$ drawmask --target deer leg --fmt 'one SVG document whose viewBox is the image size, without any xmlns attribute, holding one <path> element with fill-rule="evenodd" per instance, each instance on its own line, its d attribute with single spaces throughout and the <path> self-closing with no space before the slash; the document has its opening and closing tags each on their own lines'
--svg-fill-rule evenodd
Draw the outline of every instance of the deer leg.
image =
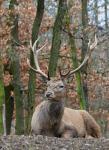
<svg viewBox="0 0 109 150">
<path fill-rule="evenodd" d="M 61 122 L 60 127 L 57 133 L 58 133 L 58 137 L 63 138 L 67 138 L 65 139 L 71 138 L 75 138 L 79 137 L 77 130 L 73 125 L 70 125 L 63 122 Z"/>
<path fill-rule="evenodd" d="M 78 133 L 75 127 L 69 125 L 65 125 L 63 132 L 61 136 L 61 137 L 66 138 L 77 138 L 78 137 Z"/>
</svg>

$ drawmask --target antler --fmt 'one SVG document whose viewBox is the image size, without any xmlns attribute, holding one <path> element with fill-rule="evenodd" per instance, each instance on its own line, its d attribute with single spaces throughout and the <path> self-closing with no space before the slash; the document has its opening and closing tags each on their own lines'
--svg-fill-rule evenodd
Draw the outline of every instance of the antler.
<svg viewBox="0 0 109 150">
<path fill-rule="evenodd" d="M 40 68 L 38 60 L 38 55 L 41 50 L 45 47 L 47 43 L 44 44 L 41 48 L 37 49 L 36 50 L 36 45 L 39 40 L 39 37 L 34 43 L 32 47 L 32 43 L 30 40 L 30 45 L 33 52 L 34 58 L 36 69 L 34 68 L 30 65 L 30 62 L 27 58 L 27 63 L 32 70 L 41 75 L 47 79 L 48 79 L 48 76 L 43 72 L 42 71 Z"/>
<path fill-rule="evenodd" d="M 96 47 L 97 43 L 97 38 L 95 33 L 95 40 L 93 44 L 91 46 L 90 42 L 91 43 L 90 39 L 88 45 L 88 50 L 85 57 L 83 61 L 76 69 L 69 72 L 64 75 L 61 76 L 66 77 L 68 77 L 81 69 L 87 62 L 90 57 L 92 50 Z M 62 74 L 62 73 L 61 72 L 61 74 Z"/>
</svg>

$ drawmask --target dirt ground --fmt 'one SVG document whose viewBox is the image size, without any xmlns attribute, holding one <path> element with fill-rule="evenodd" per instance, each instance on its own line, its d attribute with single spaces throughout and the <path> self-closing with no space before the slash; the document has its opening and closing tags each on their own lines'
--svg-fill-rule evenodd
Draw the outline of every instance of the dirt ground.
<svg viewBox="0 0 109 150">
<path fill-rule="evenodd" d="M 15 135 L 13 136 L 0 136 L 0 150 L 109 150 L 109 139 L 102 138 L 100 139 L 81 139 L 81 138 L 65 140 L 66 139 L 61 139 L 49 137 L 44 137 L 40 135 L 38 136 L 19 136 Z"/>
</svg>

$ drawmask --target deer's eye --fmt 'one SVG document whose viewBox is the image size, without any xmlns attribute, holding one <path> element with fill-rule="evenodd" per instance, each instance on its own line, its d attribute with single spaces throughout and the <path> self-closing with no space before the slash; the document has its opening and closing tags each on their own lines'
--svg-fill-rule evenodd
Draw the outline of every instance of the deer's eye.
<svg viewBox="0 0 109 150">
<path fill-rule="evenodd" d="M 62 88 L 60 89 L 64 88 L 64 85 L 60 85 L 59 88 Z"/>
</svg>

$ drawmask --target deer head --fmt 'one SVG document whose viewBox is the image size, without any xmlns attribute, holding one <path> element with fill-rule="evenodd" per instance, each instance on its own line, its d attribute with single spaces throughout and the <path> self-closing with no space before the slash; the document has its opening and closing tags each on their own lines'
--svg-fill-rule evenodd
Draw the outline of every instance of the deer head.
<svg viewBox="0 0 109 150">
<path fill-rule="evenodd" d="M 36 50 L 36 45 L 39 39 L 39 38 L 34 42 L 33 47 L 31 43 L 31 48 L 33 52 L 35 64 L 36 65 L 36 69 L 31 66 L 29 62 L 29 59 L 27 62 L 30 68 L 37 73 L 44 77 L 47 81 L 47 89 L 45 93 L 45 97 L 46 96 L 48 100 L 53 100 L 57 101 L 63 99 L 65 95 L 65 87 L 64 83 L 62 79 L 64 78 L 68 78 L 73 74 L 80 70 L 87 62 L 90 57 L 92 50 L 96 47 L 97 43 L 97 38 L 95 34 L 95 39 L 94 43 L 91 44 L 91 42 L 89 39 L 88 48 L 88 49 L 85 57 L 82 63 L 75 69 L 63 75 L 60 70 L 60 74 L 61 78 L 59 79 L 53 78 L 55 77 L 50 78 L 41 70 L 38 62 L 38 55 L 41 50 L 46 46 L 46 43 L 40 48 Z"/>
<path fill-rule="evenodd" d="M 47 89 L 45 93 L 45 97 L 46 96 L 48 100 L 54 100 L 58 101 L 64 98 L 65 96 L 65 86 L 62 80 L 54 78 L 51 78 L 50 81 L 47 82 Z"/>
</svg>

